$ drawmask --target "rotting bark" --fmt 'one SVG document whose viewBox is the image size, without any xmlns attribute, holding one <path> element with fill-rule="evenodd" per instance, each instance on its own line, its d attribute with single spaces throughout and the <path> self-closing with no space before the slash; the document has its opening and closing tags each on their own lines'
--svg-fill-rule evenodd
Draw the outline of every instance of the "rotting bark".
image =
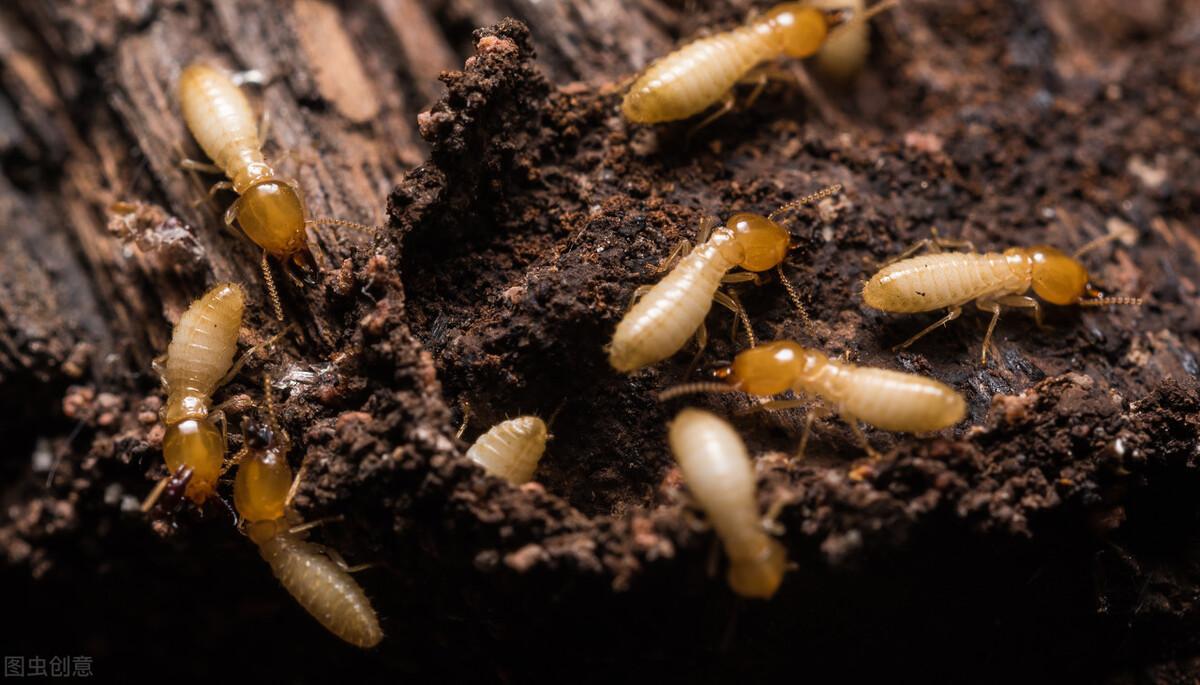
<svg viewBox="0 0 1200 685">
<path fill-rule="evenodd" d="M 0 301 L 0 387 L 10 444 L 0 540 L 24 635 L 9 652 L 96 654 L 101 675 L 179 672 L 208 681 L 249 658 L 247 673 L 294 681 L 363 677 L 601 678 L 618 670 L 674 678 L 915 676 L 956 681 L 1087 677 L 1115 682 L 1188 682 L 1196 676 L 1196 441 L 1199 428 L 1196 228 L 1200 85 L 1195 4 L 1148 3 L 1134 12 L 1114 3 L 908 3 L 878 20 L 872 66 L 849 91 L 831 95 L 849 128 L 823 123 L 792 88 L 774 86 L 753 110 L 729 116 L 686 145 L 685 127 L 629 128 L 617 116 L 615 83 L 681 36 L 741 18 L 748 7 L 722 4 L 698 13 L 659 3 L 377 2 L 340 6 L 304 0 L 294 3 L 103 3 L 88 9 L 23 2 L 0 10 L 5 243 Z M 255 396 L 264 371 L 277 380 L 283 420 L 309 473 L 297 504 L 304 516 L 345 515 L 321 535 L 351 559 L 389 564 L 361 577 L 390 635 L 376 653 L 351 655 L 297 609 L 218 506 L 151 524 L 126 508 L 161 475 L 156 381 L 149 368 L 182 308 L 216 279 L 245 280 L 254 301 L 242 340 L 249 345 L 275 332 L 251 245 L 220 227 L 226 195 L 197 207 L 208 182 L 178 170 L 180 156 L 198 153 L 174 111 L 173 86 L 181 66 L 198 58 L 267 75 L 254 100 L 271 113 L 271 151 L 300 182 L 313 214 L 387 224 L 374 238 L 321 229 L 314 235 L 327 270 L 319 287 L 283 287 L 287 313 L 304 331 L 220 392 Z M 803 463 L 790 460 L 803 414 L 740 416 L 734 421 L 760 459 L 762 505 L 784 501 L 782 538 L 797 566 L 770 604 L 733 600 L 712 563 L 712 537 L 690 507 L 665 448 L 665 424 L 678 405 L 658 406 L 651 393 L 682 378 L 689 354 L 627 379 L 609 372 L 601 348 L 635 288 L 704 215 L 764 210 L 834 181 L 847 191 L 803 215 L 787 269 L 816 324 L 804 329 L 775 281 L 740 291 L 760 338 L 794 338 L 872 364 L 931 374 L 965 391 L 971 420 L 940 438 L 870 435 L 895 458 L 861 483 L 846 476 L 859 451 L 845 426 L 823 421 Z M 1048 331 L 1012 313 L 1000 321 L 998 361 L 984 369 L 975 362 L 985 319 L 970 314 L 898 356 L 887 349 L 928 321 L 880 315 L 862 307 L 856 290 L 873 265 L 937 227 L 991 249 L 1043 241 L 1069 248 L 1128 223 L 1139 240 L 1088 258 L 1106 288 L 1149 298 L 1141 310 L 1050 310 Z M 471 404 L 470 438 L 504 415 L 559 412 L 537 482 L 518 490 L 479 475 L 453 437 L 461 403 Z M 725 315 L 713 314 L 708 361 L 732 356 Z M 692 400 L 731 415 L 745 404 L 726 397 Z M 440 101 L 428 80 L 451 62 Z"/>
</svg>

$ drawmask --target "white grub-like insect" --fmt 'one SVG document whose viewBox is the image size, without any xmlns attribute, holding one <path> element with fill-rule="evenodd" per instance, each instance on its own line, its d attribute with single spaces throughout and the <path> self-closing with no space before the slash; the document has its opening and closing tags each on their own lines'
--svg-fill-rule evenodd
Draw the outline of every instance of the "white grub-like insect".
<svg viewBox="0 0 1200 685">
<path fill-rule="evenodd" d="M 545 451 L 548 438 L 547 424 L 537 416 L 521 416 L 496 424 L 478 438 L 468 450 L 466 456 L 484 468 L 487 473 L 507 480 L 514 485 L 524 484 L 530 481 Z"/>
<path fill-rule="evenodd" d="M 870 26 L 866 21 L 851 22 L 831 34 L 814 58 L 815 66 L 818 72 L 836 81 L 848 81 L 858 74 L 867 60 L 870 49 Z M 866 0 L 810 0 L 811 6 L 826 11 L 844 11 L 849 13 L 851 17 L 860 15 L 866 11 Z"/>
<path fill-rule="evenodd" d="M 766 217 L 749 213 L 734 214 L 725 224 L 713 229 L 719 220 L 709 219 L 701 228 L 699 243 L 657 285 L 639 287 L 635 292 L 636 302 L 620 321 L 608 348 L 610 364 L 618 371 L 628 373 L 663 360 L 677 353 L 694 335 L 701 352 L 706 344 L 708 334 L 703 324 L 714 300 L 728 308 L 744 321 L 752 346 L 754 341 L 748 318 L 738 302 L 718 289 L 722 284 L 752 281 L 758 278 L 757 273 L 780 267 L 792 243 L 788 230 L 777 220 L 783 213 L 829 196 L 842 189 L 839 183 L 785 205 Z M 798 295 L 780 270 L 780 279 L 803 317 Z M 728 274 L 734 267 L 739 267 L 745 271 Z"/>
<path fill-rule="evenodd" d="M 234 486 L 234 500 L 238 513 L 243 517 L 245 532 L 256 545 L 275 576 L 300 605 L 332 633 L 349 643 L 362 648 L 373 648 L 384 638 L 375 612 L 363 590 L 349 574 L 370 566 L 348 567 L 336 551 L 306 540 L 307 531 L 325 521 L 302 523 L 290 505 L 300 482 L 304 469 L 293 478 L 287 459 L 289 443 L 285 434 L 279 431 L 273 418 L 269 423 L 249 420 L 242 426 L 246 444 L 236 458 L 239 464 Z M 267 410 L 271 411 L 269 393 Z"/>
<path fill-rule="evenodd" d="M 323 224 L 359 228 L 371 232 L 373 228 L 337 219 L 308 219 L 299 188 L 294 180 L 281 177 L 265 159 L 257 121 L 249 102 L 237 84 L 223 72 L 203 64 L 193 64 L 182 72 L 178 86 L 178 95 L 184 121 L 200 146 L 214 164 L 183 160 L 183 167 L 208 172 L 225 174 L 230 180 L 215 184 L 209 194 L 226 188 L 240 195 L 225 213 L 225 223 L 230 226 L 236 221 L 246 236 L 263 250 L 262 267 L 277 318 L 283 320 L 282 309 L 267 260 L 268 253 L 287 265 L 288 259 L 303 267 L 310 257 L 306 229 L 309 224 Z"/>
<path fill-rule="evenodd" d="M 888 431 L 922 433 L 944 429 L 961 421 L 966 413 L 965 399 L 959 393 L 943 383 L 920 375 L 860 366 L 831 359 L 824 354 L 790 341 L 775 341 L 739 353 L 730 366 L 715 372 L 725 383 L 692 383 L 670 388 L 659 395 L 662 400 L 694 392 L 742 392 L 763 397 L 775 396 L 790 390 L 797 394 L 815 396 L 847 423 L 872 458 L 879 458 L 858 425 L 859 421 Z M 779 410 L 805 405 L 804 399 L 771 401 L 761 405 L 764 410 Z M 812 422 L 820 412 L 809 411 L 799 452 L 803 454 Z"/>
<path fill-rule="evenodd" d="M 728 583 L 739 596 L 768 599 L 775 593 L 782 579 L 786 563 L 786 553 L 783 547 L 765 532 L 756 502 L 756 480 L 753 464 L 742 440 L 727 422 L 708 412 L 688 407 L 679 413 L 669 427 L 669 443 L 689 490 L 706 513 L 722 542 L 730 561 Z"/>
<path fill-rule="evenodd" d="M 899 3 L 887 0 L 868 10 L 851 15 L 841 7 L 831 12 L 807 2 L 784 2 L 749 20 L 744 26 L 696 40 L 654 62 L 633 83 L 622 104 L 622 112 L 629 121 L 640 123 L 656 123 L 690 118 L 719 102 L 723 105 L 695 128 L 701 128 L 733 108 L 732 88 L 743 81 L 757 84 L 751 100 L 760 93 L 771 71 L 764 66 L 782 57 L 797 59 L 811 57 L 830 41 L 864 23 L 874 15 Z"/>
<path fill-rule="evenodd" d="M 1092 241 L 1070 256 L 1049 245 L 1010 248 L 1002 253 L 977 253 L 968 241 L 942 240 L 935 231 L 932 238 L 924 240 L 876 273 L 863 287 L 863 301 L 872 308 L 893 313 L 915 313 L 947 309 L 946 315 L 899 345 L 897 349 L 907 347 L 933 330 L 959 317 L 963 306 L 973 301 L 979 309 L 993 314 L 982 345 L 981 362 L 985 364 L 992 335 L 1003 307 L 1031 308 L 1039 326 L 1043 326 L 1041 306 L 1038 300 L 1025 294 L 1031 289 L 1039 298 L 1056 305 L 1102 306 L 1113 305 L 1141 305 L 1141 299 L 1130 297 L 1106 297 L 1091 285 L 1088 272 L 1078 258 L 1085 253 L 1121 235 L 1113 234 Z M 941 247 L 966 247 L 969 252 L 941 253 Z M 931 249 L 933 253 L 913 257 L 908 256 L 923 248 Z"/>
<path fill-rule="evenodd" d="M 226 446 L 224 432 L 215 425 L 224 418 L 221 412 L 210 412 L 212 394 L 230 376 L 245 305 L 245 292 L 239 284 L 221 282 L 189 306 L 175 326 L 166 356 L 155 361 L 168 397 L 162 412 L 162 419 L 166 427 L 163 442 L 164 458 L 172 475 L 189 469 L 192 475 L 186 482 L 186 496 L 198 505 L 214 494 L 224 461 Z M 143 510 L 148 511 L 167 482 L 165 479 L 143 505 Z"/>
</svg>

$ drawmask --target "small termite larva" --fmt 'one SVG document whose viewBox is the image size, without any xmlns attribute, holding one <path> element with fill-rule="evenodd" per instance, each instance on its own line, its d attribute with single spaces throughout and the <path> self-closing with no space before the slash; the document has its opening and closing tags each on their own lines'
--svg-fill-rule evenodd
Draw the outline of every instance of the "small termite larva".
<svg viewBox="0 0 1200 685">
<path fill-rule="evenodd" d="M 468 450 L 466 456 L 483 467 L 488 474 L 503 478 L 516 485 L 523 484 L 531 480 L 539 462 L 545 451 L 548 438 L 547 424 L 537 416 L 521 416 L 497 424 L 480 436 Z"/>
<path fill-rule="evenodd" d="M 784 206 L 767 217 L 749 213 L 736 214 L 708 235 L 711 223 L 701 228 L 700 243 L 655 286 L 639 288 L 636 295 L 642 295 L 620 321 L 608 348 L 610 364 L 618 371 L 628 373 L 663 360 L 678 352 L 694 334 L 702 348 L 707 336 L 702 325 L 715 300 L 746 321 L 745 313 L 737 302 L 718 290 L 723 283 L 744 282 L 757 279 L 756 273 L 780 267 L 792 241 L 788 230 L 776 220 L 782 213 L 839 192 L 841 185 L 836 184 Z M 727 274 L 733 267 L 740 267 L 744 272 Z"/>
<path fill-rule="evenodd" d="M 660 394 L 660 400 L 698 391 L 738 391 L 762 397 L 774 396 L 788 391 L 815 396 L 847 423 L 871 456 L 878 457 L 858 425 L 859 421 L 888 431 L 918 433 L 937 431 L 958 423 L 965 416 L 966 404 L 961 394 L 941 382 L 920 375 L 861 366 L 831 359 L 824 354 L 790 341 L 775 341 L 741 352 L 729 367 L 716 371 L 716 377 L 726 380 L 726 385 L 707 383 L 691 383 L 669 389 Z M 804 400 L 774 400 L 763 405 L 765 409 L 775 410 L 801 406 Z M 815 414 L 810 411 L 801 445 L 801 453 Z"/>
<path fill-rule="evenodd" d="M 186 496 L 199 505 L 214 493 L 224 460 L 226 444 L 223 433 L 215 424 L 220 414 L 210 414 L 211 397 L 232 367 L 245 304 L 245 293 L 239 284 L 223 283 L 215 286 L 188 307 L 175 326 L 165 359 L 156 361 L 168 397 L 161 414 L 166 428 L 163 440 L 163 457 L 172 474 L 187 466 L 192 472 L 186 486 Z M 147 508 L 154 502 L 149 498 Z"/>
<path fill-rule="evenodd" d="M 753 464 L 742 440 L 727 422 L 708 412 L 692 408 L 681 410 L 669 427 L 669 442 L 689 490 L 706 513 L 722 542 L 730 561 L 727 581 L 738 595 L 767 599 L 776 592 L 785 570 L 786 553 L 782 546 L 765 532 L 756 502 L 756 479 Z"/>
<path fill-rule="evenodd" d="M 862 68 L 868 56 L 870 47 L 870 25 L 865 22 L 852 22 L 830 35 L 814 58 L 816 68 L 820 73 L 837 81 L 847 81 L 854 77 Z M 811 0 L 812 6 L 825 11 L 845 10 L 855 17 L 866 10 L 865 0 Z"/>
<path fill-rule="evenodd" d="M 1038 325 L 1042 325 L 1041 303 L 1026 294 L 1030 289 L 1040 298 L 1056 305 L 1100 306 L 1113 305 L 1141 305 L 1141 299 L 1128 297 L 1106 297 L 1091 285 L 1088 272 L 1078 258 L 1086 252 L 1119 236 L 1111 235 L 1092 241 L 1070 256 L 1051 246 L 1014 247 L 999 253 L 978 254 L 969 242 L 942 240 L 935 231 L 932 238 L 920 242 L 894 262 L 881 269 L 863 287 L 863 300 L 871 308 L 894 313 L 920 313 L 946 308 L 948 314 L 896 347 L 905 348 L 933 330 L 959 317 L 963 306 L 973 301 L 979 309 L 993 314 L 982 345 L 981 363 L 986 363 L 989 344 L 1003 306 L 1032 309 Z M 967 247 L 969 252 L 940 253 L 941 246 Z M 922 248 L 931 248 L 935 253 L 912 257 L 908 256 Z"/>
<path fill-rule="evenodd" d="M 179 79 L 178 94 L 184 121 L 200 146 L 216 166 L 185 160 L 186 167 L 223 173 L 231 180 L 213 185 L 213 190 L 230 189 L 240 196 L 226 211 L 225 222 L 231 226 L 236 221 L 246 236 L 263 250 L 262 268 L 277 318 L 283 319 L 281 306 L 266 258 L 269 253 L 286 265 L 288 258 L 301 267 L 308 253 L 306 227 L 310 224 L 327 224 L 372 229 L 338 219 L 306 219 L 306 212 L 298 185 L 293 180 L 280 177 L 264 157 L 256 118 L 246 96 L 230 77 L 218 70 L 202 64 L 193 64 L 184 69 Z"/>
<path fill-rule="evenodd" d="M 731 93 L 736 84 L 751 79 L 751 74 L 762 65 L 782 57 L 801 59 L 814 55 L 830 40 L 895 4 L 892 0 L 887 0 L 835 27 L 835 23 L 844 12 L 831 13 L 805 2 L 784 2 L 740 27 L 696 40 L 654 62 L 633 83 L 622 104 L 622 111 L 628 120 L 637 123 L 657 123 L 688 118 L 723 100 L 723 106 L 699 125 L 708 123 L 731 109 L 733 104 Z"/>
<path fill-rule="evenodd" d="M 332 633 L 349 643 L 362 648 L 375 647 L 383 637 L 376 613 L 361 588 L 350 575 L 351 571 L 334 551 L 307 541 L 306 531 L 320 522 L 302 525 L 289 505 L 300 481 L 299 473 L 294 480 L 287 460 L 288 440 L 273 427 L 260 422 L 248 421 L 244 429 L 247 443 L 237 458 L 239 465 L 234 487 L 234 501 L 238 512 L 244 519 L 246 533 L 255 544 L 279 581 L 304 609 Z"/>
</svg>

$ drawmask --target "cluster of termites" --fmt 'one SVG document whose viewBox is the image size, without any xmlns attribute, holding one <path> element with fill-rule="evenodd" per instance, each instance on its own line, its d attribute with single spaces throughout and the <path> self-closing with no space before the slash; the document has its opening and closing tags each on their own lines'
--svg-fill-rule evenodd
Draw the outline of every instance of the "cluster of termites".
<svg viewBox="0 0 1200 685">
<path fill-rule="evenodd" d="M 639 287 L 606 348 L 612 369 L 630 374 L 675 355 L 694 337 L 697 348 L 688 375 L 706 348 L 705 321 L 714 302 L 732 311 L 749 345 L 707 382 L 687 382 L 661 391 L 661 401 L 698 392 L 740 393 L 755 399 L 754 409 L 774 411 L 809 406 L 796 454 L 803 456 L 814 419 L 833 414 L 847 424 L 873 462 L 882 458 L 862 431 L 862 424 L 886 431 L 930 434 L 958 424 L 967 415 L 964 397 L 946 384 L 918 374 L 860 366 L 786 339 L 758 344 L 746 308 L 724 285 L 759 281 L 774 269 L 803 325 L 810 324 L 797 289 L 782 271 L 786 255 L 795 246 L 786 216 L 842 190 L 837 183 L 763 215 L 744 212 L 702 222 L 695 245 L 681 244 L 668 259 L 656 284 Z M 307 531 L 324 520 L 303 523 L 291 505 L 305 471 L 289 466 L 290 439 L 277 422 L 270 381 L 263 383 L 262 402 L 243 422 L 241 448 L 229 457 L 225 413 L 235 402 L 213 405 L 213 396 L 249 356 L 273 343 L 282 333 L 235 359 L 246 301 L 242 286 L 223 282 L 192 303 L 176 324 L 167 353 L 155 363 L 165 389 L 163 454 L 168 470 L 142 508 L 173 509 L 186 498 L 199 506 L 218 494 L 220 476 L 236 466 L 232 500 L 241 531 L 252 540 L 286 590 L 329 631 L 356 646 L 371 647 L 383 638 L 375 612 L 338 552 L 307 540 Z M 833 80 L 850 78 L 864 63 L 869 45 L 868 19 L 897 4 L 887 0 L 867 9 L 863 0 L 785 2 L 748 19 L 743 26 L 697 40 L 653 63 L 634 80 L 620 106 L 630 123 L 653 123 L 684 119 L 714 109 L 697 128 L 730 111 L 738 84 L 752 84 L 751 102 L 784 63 L 811 57 L 818 72 Z M 1040 299 L 1058 305 L 1138 304 L 1138 299 L 1105 297 L 1092 286 L 1079 256 L 1103 241 L 1095 241 L 1071 256 L 1046 245 L 980 254 L 969 243 L 943 240 L 935 233 L 867 279 L 861 294 L 866 305 L 885 312 L 914 313 L 946 309 L 947 314 L 898 347 L 905 347 L 958 316 L 969 302 L 993 316 L 983 340 L 983 364 L 1002 307 L 1027 308 L 1041 321 Z M 308 270 L 313 266 L 305 229 L 314 223 L 356 226 L 338 219 L 309 219 L 297 183 L 277 173 L 261 151 L 265 136 L 245 95 L 232 77 L 215 68 L 193 64 L 181 73 L 177 95 L 184 122 L 212 164 L 185 160 L 184 166 L 229 177 L 212 188 L 237 193 L 224 218 L 262 249 L 262 270 L 276 318 L 284 316 L 267 257 Z M 729 561 L 728 582 L 738 595 L 768 599 L 779 588 L 787 563 L 784 547 L 771 536 L 757 506 L 755 463 L 732 425 L 710 412 L 686 407 L 669 424 L 668 441 L 689 491 L 723 542 Z M 493 425 L 465 453 L 489 475 L 520 485 L 532 481 L 549 439 L 548 423 L 535 416 L 522 416 Z"/>
</svg>

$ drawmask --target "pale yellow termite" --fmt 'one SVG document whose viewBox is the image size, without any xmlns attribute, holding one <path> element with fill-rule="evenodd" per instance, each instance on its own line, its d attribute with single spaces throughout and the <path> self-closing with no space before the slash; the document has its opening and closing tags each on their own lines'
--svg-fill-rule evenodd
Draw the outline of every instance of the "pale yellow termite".
<svg viewBox="0 0 1200 685">
<path fill-rule="evenodd" d="M 681 411 L 669 425 L 669 442 L 689 490 L 706 513 L 722 542 L 730 561 L 727 581 L 735 592 L 745 597 L 768 598 L 775 593 L 782 579 L 786 563 L 786 553 L 782 546 L 765 532 L 756 502 L 756 480 L 753 464 L 742 440 L 728 423 L 709 412 L 689 408 Z"/>
<path fill-rule="evenodd" d="M 163 440 L 164 458 L 172 474 L 190 468 L 191 474 L 185 494 L 199 505 L 215 492 L 217 480 L 222 470 L 226 447 L 224 433 L 216 427 L 216 420 L 224 418 L 210 411 L 212 395 L 232 370 L 245 303 L 245 294 L 240 284 L 222 283 L 215 286 L 189 306 L 175 326 L 166 356 L 155 363 L 167 393 L 167 400 L 161 414 L 166 428 Z M 152 494 L 143 508 L 148 509 L 156 497 Z"/>
<path fill-rule="evenodd" d="M 185 167 L 225 174 L 230 180 L 214 185 L 213 190 L 230 189 L 240 196 L 227 210 L 224 221 L 231 226 L 236 221 L 246 236 L 263 250 L 262 268 L 277 318 L 282 319 L 282 310 L 267 260 L 267 254 L 302 265 L 309 253 L 306 230 L 308 224 L 327 224 L 372 229 L 338 219 L 308 219 L 299 188 L 294 180 L 281 177 L 265 159 L 257 120 L 247 98 L 235 82 L 220 70 L 201 64 L 193 64 L 182 72 L 178 86 L 178 96 L 185 123 L 214 166 L 184 159 Z"/>
<path fill-rule="evenodd" d="M 838 81 L 847 81 L 855 76 L 862 68 L 869 54 L 870 46 L 870 27 L 867 22 L 851 22 L 831 34 L 814 58 L 816 68 L 820 73 Z M 852 16 L 862 15 L 866 9 L 865 0 L 810 0 L 812 6 L 825 11 L 846 11 Z"/>
<path fill-rule="evenodd" d="M 302 524 L 290 506 L 304 469 L 293 479 L 287 460 L 288 442 L 285 435 L 275 427 L 273 418 L 270 424 L 249 420 L 244 427 L 245 445 L 237 458 L 239 465 L 234 487 L 235 507 L 244 520 L 245 532 L 258 547 L 261 555 L 279 581 L 304 609 L 332 633 L 349 643 L 362 648 L 374 647 L 383 639 L 383 633 L 371 603 L 350 573 L 367 566 L 349 567 L 334 550 L 307 541 L 307 531 L 321 522 Z"/>
<path fill-rule="evenodd" d="M 829 40 L 839 39 L 842 32 L 862 23 L 879 12 L 894 6 L 896 2 L 888 0 L 839 24 L 848 13 L 844 11 L 829 12 L 806 2 L 785 2 L 750 20 L 741 27 L 698 39 L 654 62 L 635 81 L 622 102 L 622 111 L 628 120 L 639 123 L 654 123 L 684 119 L 697 114 L 722 101 L 723 106 L 697 127 L 705 125 L 730 110 L 733 106 L 732 89 L 739 82 L 754 80 L 754 72 L 759 71 L 758 88 L 765 82 L 765 72 L 759 67 L 782 57 L 798 59 L 814 56 Z"/>
<path fill-rule="evenodd" d="M 521 416 L 497 424 L 481 435 L 467 451 L 466 456 L 483 467 L 488 474 L 503 478 L 514 484 L 519 485 L 530 481 L 545 451 L 548 438 L 547 424 L 537 416 Z"/>
<path fill-rule="evenodd" d="M 920 375 L 860 366 L 831 359 L 824 354 L 790 341 L 775 341 L 739 353 L 730 366 L 716 372 L 717 377 L 726 380 L 726 385 L 707 383 L 686 384 L 663 392 L 659 397 L 665 399 L 692 392 L 738 391 L 765 397 L 777 395 L 788 391 L 815 396 L 846 422 L 871 456 L 878 457 L 858 425 L 859 421 L 889 431 L 919 433 L 941 430 L 962 421 L 966 411 L 965 399 L 960 394 L 945 384 Z M 778 400 L 762 405 L 768 409 L 781 409 L 803 405 L 804 400 Z M 802 452 L 815 413 L 810 412 L 801 447 Z"/>
<path fill-rule="evenodd" d="M 1058 305 L 1100 306 L 1111 305 L 1141 305 L 1140 298 L 1106 297 L 1090 284 L 1088 271 L 1078 259 L 1083 253 L 1119 236 L 1111 235 L 1093 241 L 1070 256 L 1049 245 L 1010 248 L 1002 253 L 977 254 L 969 242 L 940 240 L 935 231 L 934 237 L 920 242 L 896 261 L 884 267 L 863 286 L 863 300 L 869 306 L 886 312 L 915 313 L 947 308 L 946 315 L 898 346 L 903 349 L 933 330 L 959 317 L 965 304 L 975 301 L 977 307 L 992 314 L 983 343 L 980 363 L 986 363 L 989 344 L 1001 311 L 1004 306 L 1032 309 L 1038 325 L 1042 325 L 1041 304 L 1026 294 L 1030 289 L 1045 301 Z M 939 253 L 941 246 L 966 246 L 969 253 Z M 902 258 L 924 247 L 932 248 L 936 253 Z"/>
<path fill-rule="evenodd" d="M 744 282 L 758 278 L 756 273 L 780 267 L 791 244 L 790 232 L 777 220 L 782 213 L 828 196 L 840 190 L 841 185 L 834 185 L 781 207 L 768 217 L 747 213 L 734 214 L 724 225 L 712 230 L 716 220 L 710 220 L 701 230 L 700 243 L 655 286 L 638 288 L 634 297 L 641 296 L 620 321 L 608 348 L 610 364 L 618 371 L 631 372 L 667 358 L 679 351 L 694 334 L 702 351 L 707 338 L 704 322 L 714 300 L 728 308 L 745 321 L 747 317 L 737 301 L 718 290 L 723 283 Z M 798 307 L 800 302 L 781 272 L 781 278 Z M 732 274 L 727 273 L 735 267 L 745 270 Z M 754 340 L 748 322 L 747 334 Z"/>
</svg>

